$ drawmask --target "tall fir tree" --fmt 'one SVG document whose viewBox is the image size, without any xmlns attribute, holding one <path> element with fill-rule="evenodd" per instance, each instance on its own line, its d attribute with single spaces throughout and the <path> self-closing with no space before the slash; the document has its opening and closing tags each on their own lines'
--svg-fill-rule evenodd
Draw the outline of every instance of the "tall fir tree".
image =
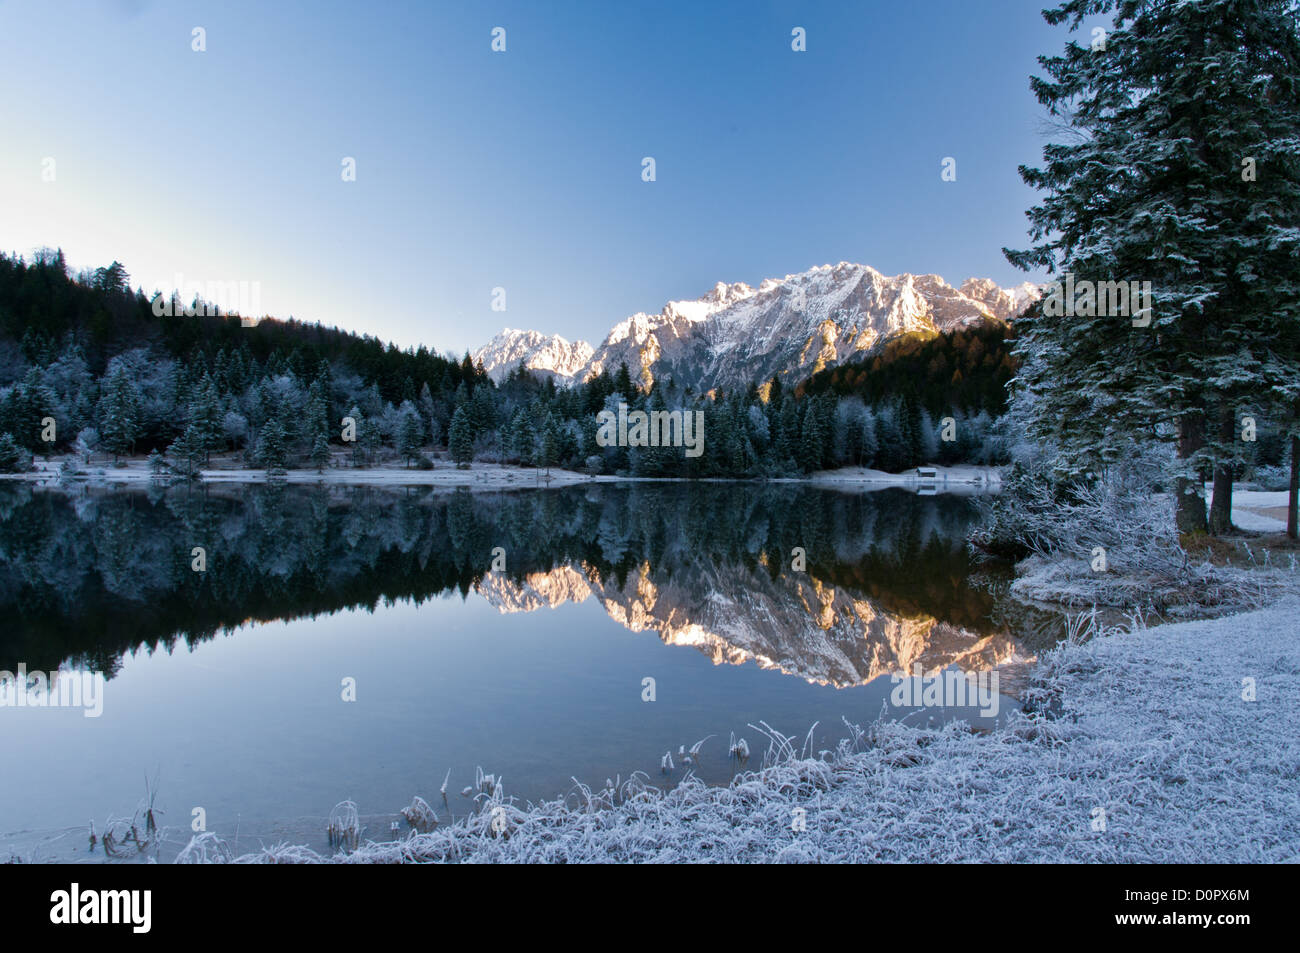
<svg viewBox="0 0 1300 953">
<path fill-rule="evenodd" d="M 468 468 L 473 456 L 473 435 L 466 408 L 462 406 L 457 408 L 453 416 L 449 430 L 449 450 L 453 461 L 460 467 Z"/>
<path fill-rule="evenodd" d="M 266 470 L 269 476 L 276 476 L 284 473 L 287 463 L 286 431 L 278 417 L 273 417 L 263 425 L 258 442 L 258 461 Z"/>
<path fill-rule="evenodd" d="M 1176 444 L 1176 528 L 1184 534 L 1208 529 L 1202 478 L 1218 464 L 1220 506 L 1230 507 L 1230 468 L 1241 457 L 1233 417 L 1246 399 L 1276 405 L 1296 396 L 1300 326 L 1300 43 L 1294 0 L 1069 0 L 1043 12 L 1048 22 L 1078 29 L 1086 17 L 1112 13 L 1112 30 L 1085 47 L 1071 41 L 1060 56 L 1038 58 L 1049 76 L 1030 81 L 1037 98 L 1073 131 L 1067 142 L 1048 145 L 1041 168 L 1020 168 L 1023 179 L 1046 196 L 1029 214 L 1032 249 L 1004 252 L 1017 267 L 1048 269 L 1059 281 L 1109 283 L 1074 301 L 1048 299 L 1019 322 L 1021 368 L 1017 399 L 1028 403 L 1031 433 L 1053 447 L 1058 473 L 1075 478 L 1119 460 L 1132 440 L 1161 439 Z M 1131 292 L 1130 282 L 1151 282 L 1151 306 L 1120 306 L 1121 285 Z"/>
<path fill-rule="evenodd" d="M 123 366 L 119 362 L 109 373 L 99 405 L 99 432 L 102 446 L 114 455 L 115 463 L 119 456 L 131 453 L 140 433 L 140 396 L 135 384 Z"/>
</svg>

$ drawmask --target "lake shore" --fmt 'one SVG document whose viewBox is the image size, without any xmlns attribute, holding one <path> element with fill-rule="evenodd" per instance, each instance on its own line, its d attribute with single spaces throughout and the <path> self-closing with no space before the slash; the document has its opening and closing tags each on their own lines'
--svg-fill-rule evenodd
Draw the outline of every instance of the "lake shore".
<svg viewBox="0 0 1300 953">
<path fill-rule="evenodd" d="M 492 463 L 474 463 L 469 469 L 460 469 L 446 461 L 439 461 L 432 470 L 422 470 L 395 464 L 356 468 L 336 465 L 319 472 L 315 469 L 288 470 L 280 480 L 290 484 L 321 484 L 347 486 L 425 486 L 474 489 L 541 489 L 588 483 L 641 482 L 703 482 L 684 479 L 597 475 L 556 468 L 546 471 L 531 467 Z M 914 471 L 896 474 L 862 468 L 815 472 L 807 476 L 761 480 L 705 478 L 707 482 L 749 482 L 808 483 L 837 487 L 913 487 L 936 492 L 962 492 L 999 488 L 1001 481 L 998 467 L 955 466 L 935 468 L 937 475 L 934 481 L 919 481 Z M 27 473 L 0 474 L 0 479 L 50 485 L 66 482 L 94 485 L 145 485 L 154 480 L 145 457 L 126 458 L 117 466 L 108 461 L 77 465 L 79 472 L 68 478 L 60 470 L 71 457 L 64 455 L 35 460 L 35 469 Z M 222 463 L 200 470 L 201 482 L 209 484 L 263 484 L 270 481 L 266 470 Z"/>
<path fill-rule="evenodd" d="M 1300 732 L 1300 651 L 1293 635 L 1300 625 L 1300 599 L 1292 598 L 1269 608 L 1218 619 L 1102 633 L 1089 641 L 1064 644 L 1043 657 L 1027 694 L 1032 706 L 989 734 L 974 734 L 954 723 L 937 730 L 880 722 L 819 759 L 797 756 L 798 740 L 770 749 L 776 763 L 717 788 L 690 779 L 666 792 L 637 781 L 534 806 L 514 806 L 499 790 L 480 796 L 480 811 L 465 821 L 393 842 L 363 842 L 356 851 L 325 856 L 306 848 L 280 845 L 232 859 L 238 862 L 936 862 L 1267 863 L 1300 861 L 1300 772 L 1293 740 Z M 224 859 L 212 835 L 181 859 Z"/>
</svg>

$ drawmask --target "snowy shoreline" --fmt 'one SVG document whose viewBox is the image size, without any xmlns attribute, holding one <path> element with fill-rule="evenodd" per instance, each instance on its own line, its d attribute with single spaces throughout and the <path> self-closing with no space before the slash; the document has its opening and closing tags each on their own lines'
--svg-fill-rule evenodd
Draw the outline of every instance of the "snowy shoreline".
<svg viewBox="0 0 1300 953">
<path fill-rule="evenodd" d="M 710 478 L 698 479 L 594 475 L 555 468 L 549 471 L 494 463 L 476 463 L 468 470 L 446 465 L 428 471 L 392 465 L 363 468 L 300 469 L 287 471 L 281 482 L 298 485 L 385 486 L 426 486 L 475 489 L 546 488 L 588 483 L 691 483 L 695 482 L 778 483 L 809 483 L 826 487 L 856 486 L 933 488 L 937 492 L 969 492 L 973 489 L 996 489 L 1001 486 L 998 468 L 965 466 L 938 467 L 935 481 L 919 481 L 914 472 L 895 474 L 861 468 L 817 472 L 808 476 L 770 479 Z M 100 486 L 148 484 L 153 478 L 145 459 L 128 459 L 123 466 L 79 464 L 80 472 L 67 481 L 59 470 L 69 456 L 57 456 L 35 461 L 35 469 L 26 473 L 0 474 L 0 479 L 49 485 L 67 482 Z M 259 469 L 215 467 L 199 471 L 204 484 L 267 484 L 267 471 Z"/>
<path fill-rule="evenodd" d="M 769 748 L 774 764 L 740 775 L 727 787 L 711 787 L 691 778 L 664 792 L 645 779 L 602 791 L 579 787 L 567 798 L 520 808 L 499 790 L 479 796 L 480 811 L 466 820 L 390 842 L 363 841 L 355 851 L 325 856 L 305 847 L 278 845 L 232 859 L 213 833 L 181 853 L 180 861 L 347 863 L 442 862 L 935 862 L 1264 863 L 1300 861 L 1300 762 L 1292 740 L 1300 734 L 1300 710 L 1291 701 L 1300 690 L 1299 599 L 1292 598 L 1266 609 L 1215 619 L 1105 633 L 1088 641 L 1063 644 L 1045 655 L 1027 692 L 1036 712 L 1016 714 L 990 734 L 973 734 L 956 723 L 929 730 L 887 721 L 858 732 L 822 757 L 800 756 L 798 738 Z"/>
</svg>

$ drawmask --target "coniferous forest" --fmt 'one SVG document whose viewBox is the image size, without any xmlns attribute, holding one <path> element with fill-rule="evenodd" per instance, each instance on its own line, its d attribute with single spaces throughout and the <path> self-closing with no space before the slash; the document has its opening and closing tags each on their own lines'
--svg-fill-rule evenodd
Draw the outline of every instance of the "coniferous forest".
<svg viewBox="0 0 1300 953">
<path fill-rule="evenodd" d="M 250 325 L 197 299 L 163 317 L 119 263 L 72 275 L 60 251 L 42 250 L 32 260 L 0 255 L 0 469 L 25 469 L 30 454 L 150 455 L 155 464 L 191 476 L 216 453 L 241 452 L 247 465 L 275 470 L 399 460 L 427 468 L 443 449 L 457 465 L 483 461 L 650 477 L 785 477 L 851 465 L 897 472 L 928 462 L 998 464 L 1006 460 L 1006 442 L 997 429 L 1016 364 L 1007 327 L 992 322 L 937 335 L 913 335 L 893 340 L 877 355 L 793 382 L 770 381 L 735 392 L 695 393 L 668 378 L 643 391 L 625 366 L 570 387 L 517 369 L 497 384 L 466 355 L 459 360 L 427 349 L 403 350 L 370 337 L 292 320 L 265 319 Z M 690 410 L 704 413 L 705 454 L 688 458 L 679 447 L 602 447 L 597 443 L 598 413 L 623 403 L 631 410 Z M 356 423 L 345 435 L 344 418 Z"/>
</svg>

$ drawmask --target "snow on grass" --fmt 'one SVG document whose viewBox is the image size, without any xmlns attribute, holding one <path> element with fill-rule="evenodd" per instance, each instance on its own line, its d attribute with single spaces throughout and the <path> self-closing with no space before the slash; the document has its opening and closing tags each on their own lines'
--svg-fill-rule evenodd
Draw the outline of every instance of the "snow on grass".
<svg viewBox="0 0 1300 953">
<path fill-rule="evenodd" d="M 1118 473 L 1093 485 L 1074 486 L 1063 500 L 1046 480 L 1012 480 L 1011 492 L 988 499 L 988 516 L 968 537 L 978 552 L 1002 555 L 1028 549 L 1031 554 L 1017 561 L 1010 594 L 1018 600 L 1040 604 L 1149 610 L 1180 619 L 1218 615 L 1261 607 L 1288 596 L 1300 596 L 1300 564 L 1294 552 L 1264 550 L 1255 557 L 1248 541 L 1238 541 L 1245 557 L 1231 551 L 1233 543 L 1205 538 L 1181 541 L 1175 530 L 1173 497 L 1154 493 Z M 1270 502 L 1273 494 L 1255 494 Z"/>
<path fill-rule="evenodd" d="M 467 819 L 393 842 L 363 842 L 356 850 L 327 856 L 285 844 L 235 858 L 235 862 L 828 862 L 851 861 L 960 862 L 1279 862 L 1300 859 L 1300 721 L 1299 598 L 1275 606 L 1228 618 L 1105 633 L 1086 642 L 1069 641 L 1046 655 L 1025 695 L 1032 712 L 1014 712 L 1005 726 L 982 736 L 953 723 L 932 730 L 883 721 L 863 732 L 853 727 L 835 752 L 796 751 L 798 742 L 771 732 L 765 767 L 740 775 L 727 787 L 711 787 L 691 778 L 663 792 L 642 776 L 596 791 L 579 784 L 568 798 L 519 808 L 499 788 L 478 797 L 480 811 Z M 187 860 L 224 859 L 219 846 L 207 843 L 185 854 Z M 1243 700 L 1243 679 L 1253 679 L 1256 701 Z"/>
</svg>

